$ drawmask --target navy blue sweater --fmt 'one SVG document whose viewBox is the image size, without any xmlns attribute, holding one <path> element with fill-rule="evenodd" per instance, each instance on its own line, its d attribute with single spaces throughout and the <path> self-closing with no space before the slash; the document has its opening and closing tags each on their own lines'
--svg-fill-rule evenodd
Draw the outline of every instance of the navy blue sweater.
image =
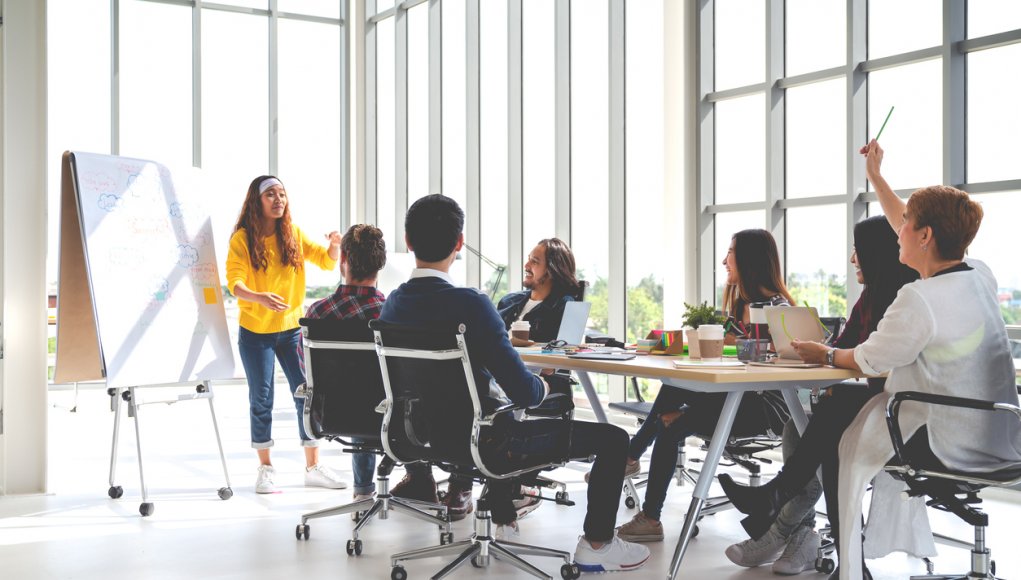
<svg viewBox="0 0 1021 580">
<path fill-rule="evenodd" d="M 386 322 L 411 326 L 466 325 L 465 338 L 474 373 L 474 377 L 484 409 L 489 412 L 501 403 L 490 390 L 490 382 L 493 378 L 510 400 L 516 404 L 529 407 L 539 404 L 543 398 L 545 390 L 541 379 L 527 370 L 520 357 L 511 345 L 504 323 L 496 309 L 485 295 L 472 288 L 457 287 L 438 277 L 422 277 L 411 279 L 389 294 L 380 315 L 380 319 Z"/>
</svg>

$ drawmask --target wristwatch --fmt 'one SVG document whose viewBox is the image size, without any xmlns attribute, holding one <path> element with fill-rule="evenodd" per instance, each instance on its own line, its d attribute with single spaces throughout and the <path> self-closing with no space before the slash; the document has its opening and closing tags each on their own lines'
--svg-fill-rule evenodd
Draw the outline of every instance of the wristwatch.
<svg viewBox="0 0 1021 580">
<path fill-rule="evenodd" d="M 826 353 L 825 358 L 826 356 L 826 364 L 829 366 L 835 366 L 835 356 L 836 348 L 830 348 Z"/>
</svg>

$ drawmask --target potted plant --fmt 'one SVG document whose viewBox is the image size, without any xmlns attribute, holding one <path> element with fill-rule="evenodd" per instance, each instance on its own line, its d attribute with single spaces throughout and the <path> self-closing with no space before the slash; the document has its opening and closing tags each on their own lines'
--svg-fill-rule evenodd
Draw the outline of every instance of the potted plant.
<svg viewBox="0 0 1021 580">
<path fill-rule="evenodd" d="M 724 324 L 727 318 L 717 311 L 714 306 L 710 305 L 706 302 L 697 305 L 692 305 L 684 303 L 685 311 L 682 317 L 682 324 L 687 327 L 685 334 L 688 344 L 689 356 L 693 358 L 700 358 L 697 328 L 705 324 Z"/>
</svg>

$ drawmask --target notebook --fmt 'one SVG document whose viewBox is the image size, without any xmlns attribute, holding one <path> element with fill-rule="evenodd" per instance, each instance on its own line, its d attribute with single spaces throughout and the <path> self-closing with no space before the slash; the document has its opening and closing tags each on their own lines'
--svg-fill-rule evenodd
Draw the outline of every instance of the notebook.
<svg viewBox="0 0 1021 580">
<path fill-rule="evenodd" d="M 557 340 L 563 340 L 566 344 L 573 345 L 580 345 L 584 342 L 585 331 L 591 306 L 590 302 L 570 301 L 565 304 L 563 316 L 557 337 Z"/>
<path fill-rule="evenodd" d="M 822 342 L 826 340 L 828 332 L 819 320 L 815 307 L 765 306 L 764 310 L 773 344 L 780 360 L 790 362 L 801 363 L 801 360 L 791 345 L 792 340 L 798 340 Z"/>
</svg>

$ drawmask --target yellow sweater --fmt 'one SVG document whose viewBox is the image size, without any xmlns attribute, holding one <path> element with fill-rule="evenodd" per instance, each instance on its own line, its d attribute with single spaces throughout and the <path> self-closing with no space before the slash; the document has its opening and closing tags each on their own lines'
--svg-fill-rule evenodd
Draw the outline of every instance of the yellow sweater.
<svg viewBox="0 0 1021 580">
<path fill-rule="evenodd" d="M 280 312 L 272 311 L 257 303 L 244 300 L 238 300 L 240 311 L 239 325 L 254 333 L 275 333 L 299 327 L 299 320 L 302 315 L 306 289 L 305 270 L 283 265 L 279 252 L 277 238 L 275 234 L 264 239 L 268 268 L 256 270 L 252 267 L 246 233 L 243 229 L 235 232 L 231 237 L 226 266 L 227 283 L 229 290 L 233 293 L 238 282 L 243 282 L 248 289 L 257 292 L 272 292 L 280 295 L 288 305 L 287 310 Z M 312 263 L 324 270 L 333 270 L 338 263 L 328 255 L 328 249 L 311 241 L 299 227 L 293 225 L 295 237 L 298 241 L 300 255 L 304 261 Z"/>
</svg>

